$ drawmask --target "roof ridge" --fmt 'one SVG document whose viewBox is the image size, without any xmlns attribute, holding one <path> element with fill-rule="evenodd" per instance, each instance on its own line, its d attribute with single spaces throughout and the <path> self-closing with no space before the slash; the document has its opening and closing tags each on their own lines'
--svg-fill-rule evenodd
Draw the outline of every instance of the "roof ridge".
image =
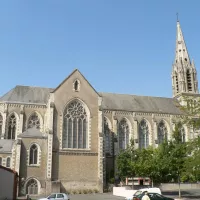
<svg viewBox="0 0 200 200">
<path fill-rule="evenodd" d="M 158 98 L 171 99 L 175 99 L 171 97 L 172 98 L 168 97 L 164 97 L 156 96 L 151 96 L 141 95 L 133 94 L 121 93 L 117 93 L 113 92 L 115 93 L 109 92 L 98 92 L 101 94 L 110 94 L 114 95 L 112 94 L 117 95 L 126 95 L 140 97 L 149 97 Z"/>
</svg>

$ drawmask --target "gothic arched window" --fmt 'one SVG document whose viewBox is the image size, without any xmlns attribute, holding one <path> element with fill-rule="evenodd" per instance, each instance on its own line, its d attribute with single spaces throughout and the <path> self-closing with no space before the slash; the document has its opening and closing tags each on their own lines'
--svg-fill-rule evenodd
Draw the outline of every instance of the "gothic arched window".
<svg viewBox="0 0 200 200">
<path fill-rule="evenodd" d="M 126 119 L 122 119 L 119 124 L 119 149 L 126 149 L 126 148 L 129 143 L 129 137 L 130 131 L 129 126 Z"/>
<path fill-rule="evenodd" d="M 186 136 L 184 127 L 181 127 L 180 130 L 180 134 L 181 140 L 183 143 L 186 142 Z"/>
<path fill-rule="evenodd" d="M 78 100 L 75 100 L 70 103 L 69 103 L 64 112 L 63 125 L 63 148 L 78 148 L 83 149 L 88 148 L 88 117 L 85 109 L 82 103 Z"/>
<path fill-rule="evenodd" d="M 7 138 L 10 139 L 15 139 L 16 133 L 16 118 L 14 114 L 12 114 L 9 119 L 8 124 L 8 134 Z"/>
<path fill-rule="evenodd" d="M 111 131 L 109 125 L 108 119 L 105 117 L 104 118 L 104 128 L 105 142 L 105 152 L 111 154 L 112 154 L 111 148 L 112 140 L 111 142 L 112 138 Z"/>
<path fill-rule="evenodd" d="M 0 115 L 0 138 L 1 140 L 2 130 L 3 122 L 3 118 L 1 114 Z"/>
<path fill-rule="evenodd" d="M 38 185 L 36 180 L 35 179 L 31 179 L 27 182 L 26 187 L 26 193 L 32 195 L 34 195 L 38 194 Z"/>
<path fill-rule="evenodd" d="M 35 128 L 40 129 L 40 120 L 38 115 L 36 114 L 38 113 L 34 113 L 29 117 L 28 122 L 28 128 L 37 127 Z"/>
<path fill-rule="evenodd" d="M 161 121 L 158 125 L 158 130 L 157 131 L 158 135 L 157 136 L 158 140 L 158 144 L 159 144 L 163 143 L 166 138 L 167 141 L 167 135 L 168 133 L 166 125 L 164 121 Z"/>
<path fill-rule="evenodd" d="M 36 144 L 34 144 L 30 147 L 29 160 L 29 164 L 32 165 L 38 164 L 38 148 Z"/>
<path fill-rule="evenodd" d="M 147 148 L 149 145 L 149 128 L 146 120 L 142 120 L 139 125 L 139 146 L 140 150 L 142 148 Z"/>
<path fill-rule="evenodd" d="M 10 164 L 11 160 L 10 157 L 7 157 L 6 162 L 6 167 L 10 168 Z"/>
</svg>

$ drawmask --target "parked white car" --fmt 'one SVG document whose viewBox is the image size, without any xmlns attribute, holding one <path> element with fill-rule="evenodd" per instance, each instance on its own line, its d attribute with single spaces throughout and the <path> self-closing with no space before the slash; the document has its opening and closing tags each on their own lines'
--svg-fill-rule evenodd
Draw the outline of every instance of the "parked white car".
<svg viewBox="0 0 200 200">
<path fill-rule="evenodd" d="M 64 193 L 54 193 L 45 198 L 37 199 L 40 200 L 70 200 L 69 195 Z"/>
<path fill-rule="evenodd" d="M 143 188 L 138 190 L 133 194 L 134 195 L 124 198 L 127 200 L 132 200 L 133 198 L 134 197 L 146 191 L 149 192 L 161 194 L 161 192 L 160 188 Z"/>
</svg>

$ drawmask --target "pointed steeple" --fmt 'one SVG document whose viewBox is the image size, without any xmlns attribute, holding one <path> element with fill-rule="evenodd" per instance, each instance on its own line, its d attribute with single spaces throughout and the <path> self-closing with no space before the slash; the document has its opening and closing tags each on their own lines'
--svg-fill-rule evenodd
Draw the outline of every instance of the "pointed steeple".
<svg viewBox="0 0 200 200">
<path fill-rule="evenodd" d="M 176 43 L 176 47 L 175 58 L 172 71 L 172 81 L 173 95 L 174 97 L 182 93 L 185 93 L 198 94 L 198 84 L 196 68 L 195 69 L 194 61 L 191 62 L 189 55 L 184 38 L 181 28 L 179 20 L 177 18 L 177 24 Z"/>
<path fill-rule="evenodd" d="M 179 20 L 177 20 L 177 28 L 176 43 L 176 47 L 175 62 L 173 63 L 182 62 L 189 62 L 190 64 L 190 59 L 187 49 L 183 34 L 181 28 Z"/>
</svg>

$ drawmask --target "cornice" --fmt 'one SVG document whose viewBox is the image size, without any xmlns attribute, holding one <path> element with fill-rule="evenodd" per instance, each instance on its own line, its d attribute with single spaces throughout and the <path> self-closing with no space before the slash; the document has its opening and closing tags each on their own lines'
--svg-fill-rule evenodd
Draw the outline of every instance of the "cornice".
<svg viewBox="0 0 200 200">
<path fill-rule="evenodd" d="M 98 156 L 98 153 L 93 152 L 89 152 L 85 151 L 87 152 L 81 151 L 79 152 L 74 150 L 68 151 L 60 150 L 58 153 L 61 155 L 65 155 L 80 156 Z"/>
</svg>

